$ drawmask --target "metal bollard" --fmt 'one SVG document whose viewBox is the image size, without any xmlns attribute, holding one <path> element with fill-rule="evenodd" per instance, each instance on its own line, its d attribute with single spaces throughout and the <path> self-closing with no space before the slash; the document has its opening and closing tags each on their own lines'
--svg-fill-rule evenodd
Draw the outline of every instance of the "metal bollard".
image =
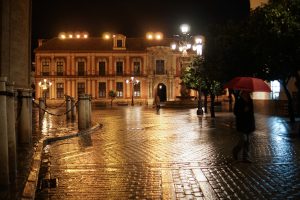
<svg viewBox="0 0 300 200">
<path fill-rule="evenodd" d="M 76 119 L 76 109 L 75 100 L 72 96 L 71 99 L 71 119 L 74 120 Z"/>
<path fill-rule="evenodd" d="M 67 120 L 71 119 L 71 97 L 70 96 L 66 96 L 66 113 L 67 111 L 66 116 Z"/>
<path fill-rule="evenodd" d="M 44 98 L 39 98 L 39 119 L 40 121 L 39 122 L 41 123 L 43 119 L 45 112 L 45 105 Z"/>
</svg>

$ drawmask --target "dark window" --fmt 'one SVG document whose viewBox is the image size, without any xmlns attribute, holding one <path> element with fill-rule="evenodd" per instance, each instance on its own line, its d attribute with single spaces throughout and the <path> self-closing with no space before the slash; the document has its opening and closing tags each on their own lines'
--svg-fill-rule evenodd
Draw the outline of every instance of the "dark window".
<svg viewBox="0 0 300 200">
<path fill-rule="evenodd" d="M 57 74 L 58 76 L 62 76 L 64 71 L 64 62 L 62 61 L 57 61 Z"/>
<path fill-rule="evenodd" d="M 84 76 L 85 74 L 85 63 L 81 61 L 79 61 L 78 64 L 78 76 Z"/>
<path fill-rule="evenodd" d="M 134 85 L 134 96 L 136 97 L 140 97 L 141 96 L 140 91 L 140 82 L 135 84 Z"/>
<path fill-rule="evenodd" d="M 164 60 L 156 60 L 156 74 L 164 74 Z"/>
<path fill-rule="evenodd" d="M 99 75 L 101 76 L 105 76 L 106 72 L 105 74 L 105 67 L 106 63 L 102 61 L 100 61 L 99 64 Z"/>
<path fill-rule="evenodd" d="M 122 43 L 123 45 L 122 40 L 117 40 L 117 47 L 123 47 L 123 46 Z"/>
<path fill-rule="evenodd" d="M 57 97 L 58 98 L 64 98 L 64 84 L 62 83 L 57 83 L 56 89 Z"/>
<path fill-rule="evenodd" d="M 116 66 L 117 70 L 115 71 L 117 71 L 117 75 L 123 75 L 123 62 L 119 61 L 117 63 L 116 61 Z"/>
<path fill-rule="evenodd" d="M 50 62 L 48 60 L 44 60 L 43 62 L 42 60 L 42 75 L 45 76 L 49 76 L 50 74 Z"/>
<path fill-rule="evenodd" d="M 85 83 L 78 83 L 77 87 L 78 97 L 80 94 L 84 94 L 85 92 Z"/>
<path fill-rule="evenodd" d="M 104 82 L 99 82 L 99 97 L 106 97 L 106 83 Z"/>
<path fill-rule="evenodd" d="M 116 84 L 117 92 L 116 90 L 117 96 L 118 97 L 123 97 L 123 83 L 121 82 L 117 82 Z"/>
<path fill-rule="evenodd" d="M 140 75 L 140 62 L 134 62 L 134 75 Z"/>
</svg>

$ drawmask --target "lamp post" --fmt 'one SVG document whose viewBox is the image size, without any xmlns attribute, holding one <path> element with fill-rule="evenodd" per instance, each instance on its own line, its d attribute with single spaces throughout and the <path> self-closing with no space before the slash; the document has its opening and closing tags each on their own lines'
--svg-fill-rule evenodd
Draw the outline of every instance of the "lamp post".
<svg viewBox="0 0 300 200">
<path fill-rule="evenodd" d="M 128 80 L 127 78 L 126 83 L 128 84 L 132 84 L 132 93 L 131 106 L 134 106 L 134 85 L 138 84 L 139 83 L 139 79 L 138 81 L 135 77 L 132 77 Z"/>
<path fill-rule="evenodd" d="M 204 37 L 200 35 L 192 36 L 190 33 L 190 26 L 187 24 L 182 24 L 180 27 L 181 32 L 179 35 L 175 35 L 175 42 L 171 43 L 171 49 L 173 50 L 177 50 L 182 53 L 182 57 L 189 57 L 188 52 L 189 51 L 194 52 L 192 51 L 196 52 L 192 54 L 192 56 L 196 54 L 198 56 L 202 57 L 202 53 L 204 41 Z M 197 80 L 199 81 L 198 96 L 198 104 L 197 115 L 202 115 L 203 113 L 202 107 L 201 88 L 201 80 Z"/>
<path fill-rule="evenodd" d="M 39 86 L 42 90 L 42 96 L 44 99 L 45 105 L 46 103 L 46 90 L 49 89 L 52 84 L 52 82 L 46 79 L 43 79 L 45 80 L 39 82 Z"/>
<path fill-rule="evenodd" d="M 175 35 L 176 39 L 174 40 L 176 41 L 171 43 L 171 49 L 174 50 L 180 50 L 178 51 L 182 52 L 182 56 L 184 57 L 188 56 L 188 50 L 195 51 L 198 56 L 202 56 L 203 43 L 204 37 L 200 35 L 192 36 L 189 31 L 190 31 L 190 26 L 187 24 L 182 24 L 180 27 L 181 32 L 179 35 Z"/>
</svg>

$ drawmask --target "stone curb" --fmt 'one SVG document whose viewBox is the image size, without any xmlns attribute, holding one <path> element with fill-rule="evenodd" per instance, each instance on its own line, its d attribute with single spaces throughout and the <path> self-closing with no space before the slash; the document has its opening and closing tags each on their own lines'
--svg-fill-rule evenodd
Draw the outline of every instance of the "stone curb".
<svg viewBox="0 0 300 200">
<path fill-rule="evenodd" d="M 44 147 L 48 144 L 57 141 L 67 139 L 84 135 L 88 134 L 100 128 L 102 128 L 102 124 L 100 124 L 96 123 L 94 126 L 86 130 L 80 131 L 76 133 L 63 136 L 55 137 L 45 137 L 39 140 L 37 144 L 34 148 L 34 153 L 32 157 L 31 165 L 29 174 L 23 190 L 22 193 L 21 200 L 33 200 L 35 199 L 35 195 L 36 189 L 38 183 L 38 179 L 41 162 L 42 155 Z"/>
</svg>

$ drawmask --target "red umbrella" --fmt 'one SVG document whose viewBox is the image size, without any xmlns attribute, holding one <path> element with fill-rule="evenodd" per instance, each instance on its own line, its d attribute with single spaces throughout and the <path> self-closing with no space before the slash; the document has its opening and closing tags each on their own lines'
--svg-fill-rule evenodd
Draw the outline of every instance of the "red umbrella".
<svg viewBox="0 0 300 200">
<path fill-rule="evenodd" d="M 261 79 L 252 77 L 236 77 L 234 78 L 224 85 L 224 88 L 227 88 L 237 90 L 243 90 L 253 92 L 271 92 L 271 90 L 269 86 Z"/>
</svg>

